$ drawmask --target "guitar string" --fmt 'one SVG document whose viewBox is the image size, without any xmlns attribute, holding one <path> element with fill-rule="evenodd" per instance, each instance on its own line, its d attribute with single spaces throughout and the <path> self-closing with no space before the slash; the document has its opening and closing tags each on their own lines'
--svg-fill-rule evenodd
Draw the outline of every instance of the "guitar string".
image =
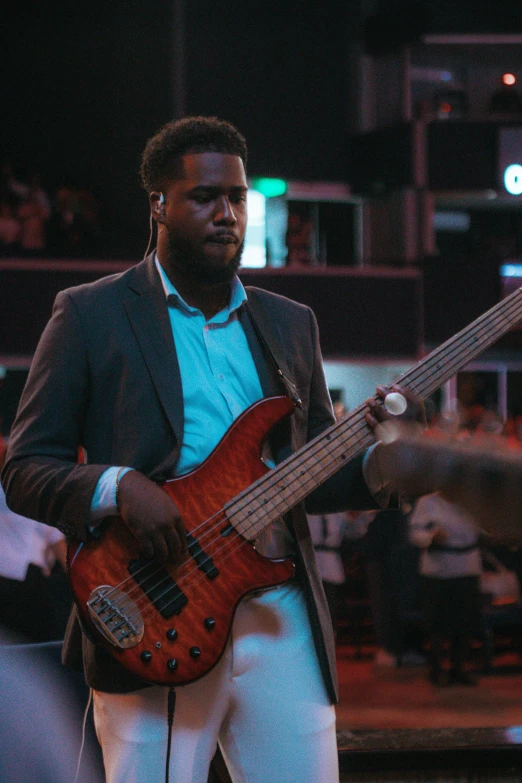
<svg viewBox="0 0 522 783">
<path fill-rule="evenodd" d="M 207 558 L 202 562 L 212 562 L 217 566 L 226 560 L 249 542 L 241 536 L 234 530 L 233 535 L 217 550 L 208 550 L 208 554 L 203 557 Z M 175 591 L 171 600 L 161 608 L 164 610 L 168 609 L 171 604 L 178 600 L 179 593 L 177 588 L 187 590 L 187 588 L 193 587 L 197 582 L 203 580 L 204 576 L 197 573 L 198 568 L 193 568 L 191 572 L 183 575 L 177 579 L 176 585 L 168 585 L 161 595 L 156 597 L 156 600 L 161 597 L 164 599 L 170 592 Z M 140 599 L 134 609 L 128 613 L 132 620 L 138 620 L 141 616 L 145 618 L 156 613 L 156 609 L 148 596 L 142 593 L 141 596 L 141 603 L 147 603 L 141 615 L 139 608 Z M 193 573 L 196 573 L 195 579 L 189 580 L 189 579 Z"/>
<path fill-rule="evenodd" d="M 207 559 L 207 563 L 211 558 L 216 564 L 220 564 L 237 552 L 249 542 L 243 538 L 234 530 L 234 540 L 229 540 L 219 549 L 210 553 Z M 148 602 L 147 610 L 144 609 L 143 616 L 146 617 L 155 613 L 155 609 L 150 604 L 145 596 L 141 597 Z M 187 578 L 197 569 L 193 569 L 189 574 L 186 574 L 177 581 L 178 586 L 187 581 Z M 197 576 L 193 581 L 192 587 L 199 580 L 203 580 L 204 576 Z M 173 587 L 167 589 L 163 595 L 166 596 Z M 228 549 L 225 556 L 221 556 L 225 549 Z M 170 603 L 177 601 L 177 594 Z M 184 584 L 185 590 L 192 585 Z M 134 619 L 138 619 L 139 615 L 135 615 Z M 169 604 L 167 604 L 164 609 L 168 608 Z"/>
<path fill-rule="evenodd" d="M 426 368 L 429 363 L 433 364 L 435 361 L 439 360 L 439 356 L 440 352 L 439 349 L 436 349 L 424 360 L 419 363 L 423 367 L 420 367 L 417 365 L 412 368 L 403 375 L 398 378 L 394 383 L 399 383 L 402 379 L 410 381 L 410 387 L 413 387 L 413 383 L 411 382 L 415 377 L 414 372 L 417 376 L 421 371 L 424 376 L 426 373 Z M 491 313 L 491 311 L 475 321 L 473 325 L 475 331 L 479 328 L 481 319 L 489 316 L 489 318 L 498 316 L 498 315 L 502 316 L 502 313 L 496 313 L 498 312 Z M 450 340 L 443 346 L 440 348 L 445 348 L 447 352 L 447 348 L 452 342 L 456 342 L 461 335 L 461 332 Z M 191 531 L 192 533 L 197 532 L 199 528 L 206 524 L 210 520 L 206 520 L 202 524 Z M 467 336 L 469 337 L 468 331 L 474 331 L 468 327 L 465 331 Z M 351 418 L 360 411 L 357 409 L 352 413 Z M 242 492 L 235 499 L 235 501 L 240 500 Z M 505 307 L 507 300 L 504 300 L 501 304 Z M 347 422 L 346 418 L 342 423 L 344 426 Z M 448 363 L 446 360 L 445 365 L 447 371 Z M 461 347 L 458 345 L 454 345 L 453 348 L 457 347 L 457 348 Z M 270 476 L 270 481 L 274 480 L 272 476 Z M 324 432 L 319 437 L 324 437 Z M 265 479 L 262 476 L 260 480 Z M 311 444 L 307 444 L 308 448 Z M 452 374 L 453 370 L 449 373 Z M 519 294 L 516 291 L 515 294 Z M 252 489 L 250 487 L 248 490 Z M 312 453 L 312 457 L 314 456 Z M 282 466 L 278 466 L 279 468 Z"/>
<path fill-rule="evenodd" d="M 237 495 L 234 499 L 225 506 L 225 510 L 238 505 L 238 501 L 244 496 L 246 496 L 249 504 L 251 499 L 252 491 L 255 488 L 259 488 L 263 491 L 262 483 L 266 483 L 273 484 L 281 479 L 281 468 L 284 468 L 285 463 L 281 463 L 277 469 L 279 474 L 276 480 L 274 477 L 273 471 L 267 473 L 242 492 Z M 353 426 L 351 422 L 347 419 L 345 419 L 336 425 L 333 425 L 328 431 L 330 434 L 342 429 L 344 435 L 344 430 L 350 430 L 346 425 L 348 423 Z M 413 375 L 413 381 L 420 372 L 425 373 L 425 365 L 421 368 L 413 368 L 417 370 L 414 376 L 411 372 L 400 377 L 403 377 Z M 357 414 L 361 413 L 361 409 L 365 409 L 365 406 L 361 406 L 352 413 L 352 418 L 356 418 Z M 317 438 L 320 440 L 325 440 L 326 433 L 324 432 Z M 471 348 L 471 351 L 467 351 L 465 357 L 466 361 L 467 361 L 469 353 L 475 349 Z M 308 443 L 304 450 L 310 450 L 311 443 Z M 316 459 L 318 458 L 311 451 L 311 458 Z M 351 435 L 359 433 L 361 428 L 360 426 L 357 431 L 353 432 Z M 446 362 L 446 368 L 453 366 L 448 362 Z M 197 526 L 191 533 L 197 532 L 199 528 Z M 292 457 L 300 457 L 299 452 L 298 452 Z M 450 369 L 449 375 L 453 374 L 454 369 Z M 235 513 L 242 510 L 242 508 L 238 507 Z M 462 353 L 460 346 L 453 346 L 459 348 L 460 352 Z M 280 495 L 280 493 L 276 492 L 276 496 Z M 461 357 L 457 357 L 458 360 L 462 358 Z M 433 358 L 437 359 L 440 357 L 435 357 Z M 332 445 L 331 441 L 328 445 Z M 268 499 L 273 500 L 273 497 Z M 365 422 L 362 423 L 366 426 Z M 410 385 L 413 386 L 412 382 Z M 427 361 L 429 357 L 425 360 Z"/>
<path fill-rule="evenodd" d="M 433 364 L 433 361 L 438 359 L 440 357 L 432 355 L 436 353 L 440 354 L 440 351 L 436 350 L 429 355 L 425 360 L 416 365 L 409 371 L 399 378 L 395 383 L 400 383 L 401 378 L 402 379 L 406 380 L 406 377 L 410 377 L 416 370 L 418 375 L 420 371 L 424 375 L 426 375 L 427 367 L 428 364 Z M 208 557 L 206 561 L 205 560 L 201 561 L 200 566 L 214 558 L 224 549 L 233 542 L 229 540 L 221 548 L 212 554 L 212 558 Z M 317 455 L 312 452 L 311 456 L 316 462 L 320 464 L 320 466 L 325 472 L 327 476 L 332 475 L 328 473 L 327 468 L 324 468 L 324 461 L 319 459 Z M 471 331 L 475 331 L 483 325 L 478 323 L 483 319 L 477 319 L 477 322 L 474 323 L 474 330 L 468 327 L 465 331 L 464 329 L 466 338 L 469 338 L 469 334 Z M 445 344 L 445 346 L 441 346 L 441 348 L 447 348 L 452 342 L 456 343 L 452 346 L 453 350 L 456 348 L 461 348 L 457 342 L 457 338 L 461 335 L 457 335 Z M 222 513 L 221 511 L 211 517 L 203 523 L 198 526 L 198 527 L 191 531 L 191 536 L 199 529 L 200 529 L 210 521 L 218 515 Z M 201 571 L 201 567 L 197 567 L 188 572 L 190 573 L 184 575 L 178 582 L 179 583 L 183 582 L 193 573 L 197 571 Z M 341 425 L 340 427 L 333 425 L 329 430 L 330 434 L 334 430 L 342 429 L 344 434 L 345 427 L 341 426 L 346 424 L 346 419 L 339 423 Z M 262 481 L 267 478 L 270 479 L 270 482 L 273 486 L 273 476 L 271 475 L 272 471 L 270 471 L 258 481 Z M 240 543 L 239 547 L 249 542 L 244 539 L 238 534 L 236 534 L 241 543 Z M 212 532 L 213 528 L 211 528 L 202 534 L 201 541 Z M 491 313 L 489 318 L 498 316 L 505 317 L 503 313 Z M 467 351 L 468 354 L 473 352 L 474 348 L 470 345 L 470 350 Z M 325 432 L 318 436 L 319 439 L 324 439 Z M 148 596 L 144 595 L 142 596 L 147 602 L 149 601 Z M 279 497 L 280 493 L 276 492 L 273 497 Z M 330 461 L 330 464 L 337 462 L 335 459 Z M 157 585 L 153 589 L 157 588 L 161 584 L 161 580 Z M 445 367 L 447 370 L 448 363 L 449 362 L 445 362 Z M 350 433 L 350 437 L 353 437 L 353 435 L 358 433 Z M 336 434 L 337 438 L 341 433 L 337 432 Z M 462 357 L 462 350 L 461 352 L 461 356 L 458 356 L 460 360 Z M 267 526 L 270 523 L 266 523 L 263 527 Z M 255 529 L 255 524 L 250 526 Z M 236 499 L 229 505 L 233 505 Z M 171 585 L 171 589 L 175 589 L 175 587 Z M 487 337 L 488 341 L 490 339 L 489 334 Z M 254 496 L 253 500 L 258 500 Z M 282 516 L 279 512 L 277 516 Z M 191 561 L 186 561 L 184 565 Z M 358 430 L 359 432 L 361 428 L 359 426 Z M 358 412 L 359 411 L 354 411 L 354 414 Z M 463 345 L 465 345 L 465 341 L 463 341 Z M 260 510 L 264 510 L 262 506 Z M 485 316 L 488 316 L 488 313 L 486 313 Z M 130 593 L 125 594 L 130 596 Z M 203 574 L 201 578 L 206 575 Z M 509 329 L 510 323 L 507 328 Z M 236 551 L 237 547 L 233 550 Z M 418 366 L 422 364 L 422 367 Z M 333 445 L 330 442 L 329 445 Z M 211 544 L 215 542 L 209 542 Z M 129 579 L 125 581 L 131 581 Z M 140 589 L 138 586 L 136 589 Z M 164 597 L 164 593 L 161 597 Z M 306 444 L 309 446 L 311 444 Z M 214 540 L 219 540 L 218 538 Z M 519 292 L 515 292 L 515 294 L 517 293 Z M 344 443 L 341 445 L 345 445 Z M 294 457 L 297 455 L 293 455 Z M 278 466 L 279 468 L 282 466 Z M 276 518 L 278 517 L 274 517 L 274 519 Z M 220 521 L 224 521 L 223 519 Z M 353 419 L 353 414 L 352 417 Z"/>
<path fill-rule="evenodd" d="M 203 533 L 203 536 L 199 536 L 198 541 L 200 542 L 204 540 L 204 538 L 210 534 L 219 527 L 220 531 L 223 523 L 228 521 L 228 525 L 230 523 L 226 514 L 226 509 L 239 499 L 240 499 L 243 493 L 239 493 L 233 500 L 232 503 L 228 503 L 209 518 L 201 523 L 190 531 L 190 536 L 202 529 L 211 521 L 220 515 L 221 517 L 219 524 L 214 527 L 210 528 Z M 123 586 L 126 581 L 131 581 L 133 577 L 128 577 L 118 585 L 117 585 L 112 589 L 117 589 Z M 286 467 L 285 463 L 281 463 L 276 467 L 279 473 Z M 135 573 L 137 574 L 144 569 L 148 567 L 151 564 L 146 564 Z M 191 562 L 191 559 L 177 567 L 179 568 Z M 294 472 L 291 467 L 287 470 L 287 474 Z M 239 512 L 248 504 L 244 503 L 243 506 L 238 508 Z M 256 482 L 254 482 L 249 486 L 253 489 L 256 485 Z M 272 475 L 273 471 L 268 471 L 268 475 Z M 278 481 L 282 478 L 279 474 Z M 256 500 L 255 496 L 252 500 Z M 271 476 L 271 477 L 273 481 L 273 476 Z"/>
<path fill-rule="evenodd" d="M 235 531 L 234 533 L 234 539 L 227 542 L 219 549 L 211 552 L 211 557 L 207 557 L 207 561 L 202 562 L 208 562 L 211 558 L 217 562 L 222 562 L 249 542 L 238 535 Z M 178 586 L 182 583 L 186 590 L 187 585 L 184 584 L 192 573 L 191 572 L 182 576 L 178 581 Z M 142 600 L 147 602 L 149 611 L 145 613 L 148 614 L 155 612 L 154 606 L 150 606 L 149 600 L 146 596 L 142 595 Z M 220 558 L 221 554 L 225 549 L 229 549 L 225 558 Z M 170 592 L 170 589 L 175 589 L 173 585 L 163 593 L 163 598 Z M 179 595 L 177 593 L 172 600 L 175 601 Z M 232 546 L 233 543 L 237 543 L 237 546 Z M 164 608 L 168 608 L 169 604 L 167 604 Z M 138 615 L 135 615 L 134 619 L 137 619 Z M 192 572 L 197 571 L 194 568 Z M 202 575 L 200 578 L 203 579 Z"/>
<path fill-rule="evenodd" d="M 184 575 L 180 581 L 185 581 L 189 575 L 190 576 L 194 571 L 198 570 L 202 570 L 200 568 L 196 568 L 189 572 L 190 573 Z M 212 528 L 211 528 L 203 534 L 203 538 L 204 537 L 212 532 Z M 423 364 L 422 370 L 425 371 L 426 366 L 427 365 L 422 362 L 420 363 Z M 316 455 L 314 454 L 312 454 L 312 458 L 318 461 L 318 459 Z M 273 476 L 270 475 L 271 472 L 270 472 L 266 475 L 271 479 L 273 479 Z M 203 524 L 207 524 L 209 523 L 207 522 L 211 520 L 207 520 L 206 522 L 199 526 L 200 529 L 203 525 Z M 431 353 L 429 357 L 427 357 L 426 361 L 427 363 L 428 359 L 432 358 L 432 354 L 431 356 Z M 207 558 L 207 561 L 201 561 L 203 562 L 201 563 L 200 564 L 200 565 L 204 563 L 204 562 L 208 562 L 209 559 L 210 561 L 210 558 Z M 420 368 L 414 367 L 413 370 L 417 369 L 418 372 Z M 144 596 L 142 597 L 148 601 L 148 600 L 147 596 Z M 192 531 L 192 534 L 198 529 L 197 527 L 196 529 Z M 340 423 L 343 424 L 345 423 L 345 419 L 344 421 Z M 466 331 L 466 334 L 468 334 L 468 330 L 464 330 Z M 411 373 L 406 373 L 406 375 L 409 375 Z M 276 493 L 275 497 L 276 496 L 280 493 Z M 279 512 L 278 516 L 282 515 Z M 328 475 L 327 471 L 325 469 L 325 471 L 327 474 Z M 220 551 L 222 550 L 218 550 L 218 554 Z M 321 468 L 323 465 L 324 464 L 321 464 Z M 439 357 L 434 357 L 433 358 L 437 358 Z M 158 585 L 155 587 L 159 586 L 159 582 Z M 322 435 L 324 436 L 324 432 Z M 220 548 L 223 549 L 224 547 Z M 477 324 L 474 325 L 477 326 Z M 213 517 L 209 518 L 212 519 L 212 518 Z M 496 315 L 498 314 L 493 314 Z M 452 341 L 447 341 L 450 342 Z M 215 514 L 214 517 L 216 516 Z M 216 552 L 214 555 L 215 556 Z"/>
<path fill-rule="evenodd" d="M 185 574 L 180 581 L 186 581 L 187 577 L 191 575 L 191 573 L 192 573 L 197 570 L 202 570 L 200 569 L 192 569 L 194 570 L 188 573 L 190 574 Z M 213 554 L 214 558 L 221 550 L 225 548 L 225 546 L 221 548 L 222 549 L 217 551 L 219 552 Z M 207 536 L 211 531 L 212 533 L 212 528 L 210 528 L 206 533 Z M 240 546 L 243 543 L 248 543 L 242 539 L 241 538 L 241 542 Z M 317 461 L 317 457 L 314 455 L 311 456 Z M 146 596 L 142 596 L 147 600 L 148 600 Z M 208 561 L 211 558 L 207 558 L 207 563 Z M 426 367 L 423 367 L 423 371 L 425 368 Z M 272 478 L 271 476 L 270 478 Z M 192 532 L 194 532 L 193 530 Z M 203 562 L 205 562 L 204 560 Z M 239 539 L 239 536 L 238 537 Z"/>
<path fill-rule="evenodd" d="M 206 557 L 206 560 L 202 561 L 200 565 L 208 563 L 222 553 L 226 549 L 230 547 L 234 541 L 240 540 L 239 546 L 234 548 L 230 553 L 231 554 L 244 544 L 249 543 L 249 540 L 240 535 L 232 526 L 233 537 L 227 536 L 222 547 L 215 551 L 210 552 Z M 140 593 L 140 597 L 135 603 L 138 609 L 140 602 L 146 605 L 143 611 L 147 614 L 153 614 L 156 610 L 154 606 L 150 604 L 150 600 L 148 596 L 144 594 L 140 587 L 134 583 L 134 586 L 124 595 L 123 602 L 127 596 L 130 596 L 134 590 Z M 193 569 L 176 580 L 176 585 L 168 585 L 164 593 L 156 597 L 156 600 L 163 598 L 182 584 L 187 588 L 186 581 L 191 575 L 201 573 L 201 569 L 196 565 Z M 155 586 L 147 588 L 151 591 L 158 588 L 163 582 L 168 582 L 172 579 L 168 573 L 165 577 L 164 575 Z M 203 535 L 199 537 L 198 541 L 204 541 L 205 537 L 211 534 L 218 526 L 214 526 L 207 530 Z M 221 536 L 209 542 L 205 545 L 207 549 L 220 539 Z M 209 522 L 218 515 L 223 514 L 222 509 L 218 513 L 209 519 Z M 193 561 L 186 561 L 177 568 L 181 568 Z M 119 585 L 121 586 L 126 582 L 135 581 L 130 578 L 128 578 Z M 172 599 L 171 603 L 178 599 L 177 593 Z M 228 518 L 222 519 L 219 525 L 220 529 L 223 521 Z M 206 577 L 206 574 L 201 574 L 201 578 Z M 168 603 L 164 608 L 168 608 Z M 137 619 L 137 615 L 132 619 Z M 371 436 L 370 431 L 367 435 Z M 159 574 L 161 569 L 156 572 Z M 204 525 L 199 525 L 200 528 Z"/>
<path fill-rule="evenodd" d="M 430 355 L 425 361 L 420 363 L 422 367 L 418 365 L 411 369 L 414 371 L 409 371 L 399 378 L 396 382 L 399 384 L 401 379 L 407 380 L 409 384 L 409 387 L 415 389 L 413 382 L 419 374 L 426 374 L 426 365 L 440 360 L 440 355 L 434 356 Z M 336 425 L 328 430 L 330 433 L 337 428 L 350 429 L 345 426 L 348 422 L 352 427 L 353 425 L 350 419 L 357 418 L 357 415 L 361 413 L 361 410 L 365 410 L 365 405 L 361 406 L 352 413 L 348 419 L 344 419 L 336 428 Z M 452 367 L 452 368 L 448 374 L 450 375 L 454 373 L 454 368 L 452 366 L 455 362 L 450 363 L 447 361 L 445 362 L 446 374 L 448 370 L 448 366 Z M 465 352 L 465 360 L 468 361 L 469 355 L 473 353 L 475 349 L 471 345 L 469 350 Z M 250 491 L 254 485 L 242 493 L 241 492 L 233 502 L 234 503 L 246 493 L 250 495 Z M 265 481 L 266 484 L 266 479 L 272 480 L 273 478 L 269 473 L 267 477 L 263 476 L 257 483 Z M 313 446 L 314 440 L 306 445 L 305 450 L 309 450 Z M 321 433 L 317 440 L 325 440 L 325 433 Z M 454 351 L 456 347 L 461 352 L 461 345 L 457 345 L 452 347 Z M 299 451 L 292 457 L 300 457 Z M 457 365 L 459 362 L 459 358 L 461 361 L 461 357 L 457 357 Z M 233 504 L 228 504 L 229 506 Z"/>
<path fill-rule="evenodd" d="M 226 515 L 225 509 L 229 506 L 235 505 L 235 500 L 241 496 L 237 495 L 233 502 L 228 504 L 222 509 L 218 510 L 215 514 L 195 528 L 190 533 L 190 535 L 202 529 L 206 525 L 214 519 L 219 516 L 221 517 L 219 524 L 214 526 L 203 532 L 203 534 L 198 537 L 198 542 L 204 542 L 206 538 L 218 528 L 222 531 L 222 524 L 227 521 L 230 526 L 230 519 Z M 282 462 L 278 467 L 278 471 L 283 467 L 287 467 L 286 474 L 286 478 L 290 473 L 294 473 L 295 478 L 293 482 L 302 484 L 303 480 L 301 476 L 295 476 L 295 471 L 291 465 L 284 466 Z M 235 512 L 235 515 L 246 507 L 250 505 L 255 501 L 260 502 L 254 495 L 250 500 L 249 504 L 245 503 Z M 133 577 L 128 577 L 113 589 L 115 590 L 122 587 L 127 582 L 134 581 Z M 192 573 L 201 569 L 196 566 L 193 570 L 183 576 L 180 582 L 186 579 Z M 150 588 L 152 590 L 157 588 L 161 583 L 161 581 L 165 581 L 169 579 L 168 575 L 158 583 Z M 192 560 L 188 560 L 178 566 L 180 568 L 192 562 Z M 273 470 L 264 475 L 271 478 L 273 484 L 273 475 L 272 477 Z M 353 434 L 358 434 L 358 431 L 367 427 L 366 422 L 363 422 L 363 426 L 358 428 L 360 429 Z M 135 585 L 134 588 L 137 592 L 141 592 L 139 585 Z M 266 513 L 266 507 L 261 505 L 259 510 L 260 510 Z M 283 512 L 279 512 L 273 517 L 275 519 L 281 516 Z M 207 543 L 211 545 L 221 537 L 221 536 Z M 373 439 L 373 436 L 369 430 L 367 434 L 369 438 Z M 281 495 L 276 490 L 276 492 L 272 497 L 273 498 Z M 299 501 L 299 497 L 294 501 L 294 505 Z M 142 595 L 143 600 L 148 600 L 147 597 Z M 254 525 L 250 525 L 250 529 L 254 529 Z M 111 593 L 109 592 L 103 597 L 107 597 Z M 132 591 L 130 591 L 125 595 L 130 595 Z M 231 539 L 227 536 L 228 542 Z M 332 465 L 335 461 L 335 460 L 331 461 Z M 157 569 L 159 574 L 161 569 Z M 254 487 L 255 483 L 250 486 Z M 147 568 L 146 564 L 143 568 Z M 280 476 L 277 480 L 280 481 Z M 208 561 L 201 561 L 203 562 L 209 562 Z"/>
</svg>

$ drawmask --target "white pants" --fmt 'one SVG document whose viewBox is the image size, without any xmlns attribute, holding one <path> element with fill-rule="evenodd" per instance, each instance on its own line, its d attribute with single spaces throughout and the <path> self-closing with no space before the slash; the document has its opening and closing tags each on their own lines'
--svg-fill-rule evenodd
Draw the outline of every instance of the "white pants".
<svg viewBox="0 0 522 783">
<path fill-rule="evenodd" d="M 300 588 L 293 583 L 244 600 L 238 608 L 233 625 L 231 640 L 219 664 L 201 680 L 177 689 L 170 766 L 170 783 L 207 783 L 209 765 L 218 741 L 234 783 L 339 783 L 335 725 L 335 711 L 327 696 L 318 664 L 303 596 Z M 94 716 L 96 729 L 102 748 L 108 783 L 164 783 L 167 739 L 167 689 L 158 685 L 128 694 L 94 693 Z"/>
</svg>

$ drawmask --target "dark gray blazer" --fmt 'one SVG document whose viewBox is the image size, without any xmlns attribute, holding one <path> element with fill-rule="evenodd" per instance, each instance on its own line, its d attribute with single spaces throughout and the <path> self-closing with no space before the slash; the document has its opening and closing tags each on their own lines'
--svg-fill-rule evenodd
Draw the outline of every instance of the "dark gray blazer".
<svg viewBox="0 0 522 783">
<path fill-rule="evenodd" d="M 10 508 L 20 514 L 57 527 L 70 537 L 87 540 L 91 500 L 100 475 L 110 465 L 134 466 L 155 481 L 173 477 L 183 437 L 183 402 L 180 372 L 163 290 L 152 255 L 128 271 L 59 293 L 51 317 L 38 346 L 12 431 L 2 481 Z M 316 321 L 310 308 L 258 288 L 248 288 L 248 304 L 239 314 L 258 370 L 265 395 L 283 392 L 273 357 L 297 390 L 303 404 L 286 424 L 278 427 L 272 438 L 272 448 L 278 463 L 333 422 L 330 400 L 324 378 Z M 328 692 L 333 702 L 337 697 L 335 654 L 331 624 L 306 520 L 304 504 L 292 510 L 290 525 L 297 541 L 298 573 L 304 585 L 317 652 Z M 64 662 L 75 667 L 83 666 L 88 684 L 97 689 L 112 692 L 125 692 L 146 685 L 130 674 L 105 651 L 82 634 L 74 611 L 64 645 Z M 361 458 L 356 458 L 307 499 L 308 511 L 325 512 L 347 508 L 370 508 L 376 505 L 364 482 Z M 78 445 L 86 448 L 89 465 L 77 465 Z"/>
</svg>

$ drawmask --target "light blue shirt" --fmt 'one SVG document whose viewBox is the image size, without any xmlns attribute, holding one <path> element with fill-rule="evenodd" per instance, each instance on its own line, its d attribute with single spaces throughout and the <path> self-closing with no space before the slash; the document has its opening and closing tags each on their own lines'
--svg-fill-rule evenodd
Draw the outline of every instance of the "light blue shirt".
<svg viewBox="0 0 522 783">
<path fill-rule="evenodd" d="M 170 281 L 156 258 L 155 261 L 169 305 L 169 316 L 181 373 L 184 407 L 184 431 L 176 475 L 187 473 L 201 464 L 219 442 L 234 420 L 248 407 L 263 396 L 261 385 L 246 336 L 238 318 L 238 309 L 246 299 L 244 287 L 237 276 L 232 279 L 229 304 L 208 321 L 200 310 L 190 306 L 184 301 Z M 116 513 L 115 481 L 120 466 L 108 468 L 100 477 L 91 503 L 91 517 L 93 521 L 108 514 Z"/>
</svg>

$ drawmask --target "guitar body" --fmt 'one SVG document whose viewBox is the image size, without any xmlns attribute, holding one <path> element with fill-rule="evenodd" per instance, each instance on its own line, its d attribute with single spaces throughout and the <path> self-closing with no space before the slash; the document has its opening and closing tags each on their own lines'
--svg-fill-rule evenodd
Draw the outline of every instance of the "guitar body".
<svg viewBox="0 0 522 783">
<path fill-rule="evenodd" d="M 253 545 L 232 528 L 223 509 L 227 503 L 268 471 L 260 456 L 262 444 L 272 426 L 290 413 L 295 405 L 286 397 L 272 397 L 255 403 L 237 419 L 209 457 L 196 471 L 160 485 L 177 504 L 192 544 L 188 561 L 176 569 L 149 561 L 140 562 L 141 552 L 136 540 L 119 517 L 114 518 L 101 538 L 84 543 L 72 543 L 68 549 L 68 573 L 75 599 L 84 622 L 93 633 L 130 672 L 151 683 L 173 686 L 183 685 L 199 679 L 215 666 L 225 650 L 237 604 L 247 594 L 282 584 L 293 576 L 296 567 L 290 559 L 271 560 L 260 555 Z M 108 586 L 110 600 L 116 595 L 116 608 L 112 610 L 112 604 L 100 613 L 105 620 L 112 611 L 116 620 L 109 619 L 108 625 L 118 634 L 128 619 L 133 627 L 143 624 L 142 637 L 136 641 L 141 632 L 128 634 L 132 645 L 124 648 L 112 642 L 101 632 L 96 618 L 88 605 L 93 593 L 102 586 Z M 93 603 L 99 608 L 104 600 L 103 596 Z"/>
</svg>

